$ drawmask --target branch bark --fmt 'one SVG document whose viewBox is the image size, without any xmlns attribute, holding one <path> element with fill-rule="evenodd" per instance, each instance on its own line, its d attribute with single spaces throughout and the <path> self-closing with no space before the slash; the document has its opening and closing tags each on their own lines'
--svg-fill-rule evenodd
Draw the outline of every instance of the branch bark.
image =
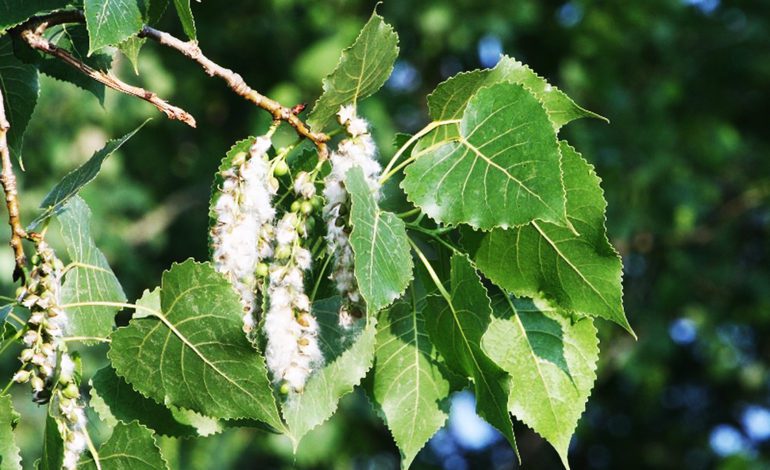
<svg viewBox="0 0 770 470">
<path fill-rule="evenodd" d="M 153 28 L 145 25 L 138 36 L 151 39 L 180 53 L 198 63 L 209 76 L 215 76 L 224 80 L 235 93 L 252 102 L 261 108 L 271 113 L 274 119 L 284 121 L 291 125 L 299 136 L 309 139 L 317 146 L 320 159 L 328 157 L 328 150 L 326 144 L 330 137 L 323 133 L 313 131 L 296 115 L 305 107 L 288 108 L 268 97 L 263 95 L 249 86 L 240 75 L 232 70 L 219 65 L 205 56 L 196 42 L 192 41 L 185 42 L 168 33 Z"/>
<path fill-rule="evenodd" d="M 8 212 L 8 222 L 11 228 L 11 234 L 10 245 L 14 251 L 15 265 L 13 276 L 14 281 L 21 279 L 24 283 L 24 268 L 26 264 L 26 258 L 22 242 L 28 236 L 21 223 L 17 194 L 17 185 L 7 141 L 7 134 L 10 128 L 10 124 L 6 117 L 4 101 L 2 90 L 0 90 L 0 160 L 1 166 L 0 179 L 4 192 L 6 205 Z"/>
<path fill-rule="evenodd" d="M 109 72 L 97 70 L 79 60 L 65 50 L 54 45 L 43 36 L 44 31 L 50 26 L 61 23 L 82 21 L 82 14 L 78 15 L 77 12 L 65 12 L 67 15 L 55 16 L 51 15 L 39 18 L 34 18 L 22 26 L 19 33 L 22 39 L 31 47 L 58 58 L 91 78 L 119 92 L 145 100 L 152 104 L 170 119 L 182 121 L 192 127 L 196 127 L 196 121 L 191 115 L 181 108 L 172 105 L 159 97 L 153 92 L 125 83 Z"/>
</svg>

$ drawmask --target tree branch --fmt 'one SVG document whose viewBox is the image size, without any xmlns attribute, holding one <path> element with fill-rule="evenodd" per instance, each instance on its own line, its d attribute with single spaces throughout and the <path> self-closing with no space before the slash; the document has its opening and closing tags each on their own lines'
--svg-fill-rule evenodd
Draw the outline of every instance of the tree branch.
<svg viewBox="0 0 770 470">
<path fill-rule="evenodd" d="M 17 195 L 17 185 L 15 175 L 13 171 L 7 140 L 7 133 L 10 128 L 10 124 L 7 119 L 5 113 L 5 108 L 2 90 L 0 90 L 0 160 L 2 168 L 0 175 L 0 179 L 5 195 L 6 206 L 8 211 L 8 222 L 11 228 L 11 234 L 10 245 L 14 251 L 15 267 L 13 274 L 13 281 L 21 279 L 24 283 L 24 268 L 26 264 L 26 258 L 22 244 L 22 240 L 27 237 L 27 233 L 24 229 L 21 223 Z"/>
<path fill-rule="evenodd" d="M 192 127 L 196 127 L 195 119 L 184 110 L 172 105 L 160 98 L 154 93 L 139 87 L 130 85 L 122 81 L 109 72 L 97 70 L 79 60 L 69 53 L 53 44 L 43 36 L 44 31 L 51 25 L 71 22 L 82 21 L 82 15 L 77 12 L 62 12 L 58 17 L 54 14 L 32 19 L 24 24 L 19 30 L 19 34 L 30 47 L 55 57 L 70 65 L 86 75 L 110 88 L 125 94 L 137 97 L 149 102 L 166 115 L 169 119 L 182 121 Z"/>
<path fill-rule="evenodd" d="M 214 62 L 205 56 L 195 41 L 183 41 L 166 32 L 160 31 L 149 26 L 144 26 L 138 36 L 151 39 L 180 53 L 198 63 L 209 76 L 215 76 L 224 80 L 235 93 L 252 102 L 261 108 L 271 113 L 274 119 L 285 121 L 293 127 L 299 136 L 309 139 L 317 146 L 320 158 L 325 158 L 329 155 L 326 143 L 329 139 L 327 134 L 313 132 L 297 115 L 305 106 L 301 106 L 294 109 L 283 106 L 275 100 L 265 96 L 248 86 L 239 74 Z"/>
</svg>

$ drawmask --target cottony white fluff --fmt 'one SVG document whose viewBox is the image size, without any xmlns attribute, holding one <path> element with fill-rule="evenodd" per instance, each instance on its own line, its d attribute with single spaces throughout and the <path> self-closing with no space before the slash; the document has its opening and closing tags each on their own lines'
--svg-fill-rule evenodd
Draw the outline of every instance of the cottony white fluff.
<svg viewBox="0 0 770 470">
<path fill-rule="evenodd" d="M 211 232 L 214 263 L 216 269 L 227 276 L 239 292 L 244 310 L 244 330 L 250 332 L 254 327 L 253 314 L 257 287 L 256 268 L 261 260 L 272 255 L 273 223 L 275 216 L 275 210 L 272 206 L 272 198 L 278 189 L 269 184 L 271 175 L 266 155 L 272 141 L 267 137 L 258 137 L 250 149 L 250 156 L 224 172 L 221 193 L 214 207 L 217 220 Z"/>
<path fill-rule="evenodd" d="M 340 325 L 347 327 L 352 326 L 354 319 L 350 312 L 351 308 L 361 308 L 361 299 L 354 273 L 354 256 L 349 240 L 347 213 L 350 205 L 350 197 L 344 185 L 345 177 L 349 169 L 358 166 L 363 170 L 365 180 L 375 197 L 379 197 L 379 177 L 382 169 L 376 158 L 376 147 L 368 129 L 368 123 L 362 118 L 357 116 L 355 106 L 351 104 L 340 108 L 337 119 L 346 129 L 350 137 L 341 141 L 336 150 L 330 155 L 331 173 L 325 178 L 323 194 L 327 202 L 322 212 L 327 225 L 326 241 L 329 250 L 333 255 L 333 270 L 330 276 L 345 301 L 340 311 Z"/>
<path fill-rule="evenodd" d="M 286 213 L 276 225 L 276 252 L 290 250 L 290 257 L 280 260 L 275 260 L 270 267 L 268 292 L 269 308 L 265 317 L 264 332 L 267 339 L 266 354 L 266 362 L 276 383 L 286 382 L 294 391 L 302 391 L 309 375 L 323 364 L 323 357 L 318 344 L 318 324 L 310 312 L 310 300 L 304 292 L 304 272 L 310 268 L 311 260 L 311 253 L 301 246 L 297 226 L 305 222 L 294 213 Z"/>
</svg>

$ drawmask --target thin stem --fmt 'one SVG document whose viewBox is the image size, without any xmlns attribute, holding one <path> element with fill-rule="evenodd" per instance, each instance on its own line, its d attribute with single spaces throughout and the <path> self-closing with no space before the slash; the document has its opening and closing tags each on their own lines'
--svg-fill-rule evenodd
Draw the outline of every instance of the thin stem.
<svg viewBox="0 0 770 470">
<path fill-rule="evenodd" d="M 13 273 L 13 280 L 25 281 L 25 275 L 24 268 L 26 264 L 26 258 L 22 242 L 28 236 L 21 223 L 18 199 L 17 185 L 7 141 L 7 134 L 10 128 L 10 124 L 6 117 L 4 101 L 2 90 L 0 90 L 0 160 L 2 167 L 0 174 L 0 179 L 5 195 L 6 206 L 8 211 L 8 220 L 11 230 L 10 245 L 14 251 L 15 267 Z"/>
<path fill-rule="evenodd" d="M 0 355 L 9 347 L 13 344 L 26 332 L 26 328 L 23 328 L 23 327 L 18 330 L 16 334 L 4 342 L 2 347 L 0 347 Z"/>
<path fill-rule="evenodd" d="M 425 148 L 414 154 L 413 154 L 398 165 L 389 172 L 383 175 L 380 180 L 381 185 L 385 183 L 389 178 L 396 174 L 405 167 L 407 166 L 418 158 L 425 154 L 435 150 L 435 149 L 441 147 L 452 140 L 448 140 L 446 141 L 442 141 Z"/>
<path fill-rule="evenodd" d="M 442 283 L 430 262 L 428 260 L 423 253 L 411 239 L 412 238 L 408 238 L 409 243 L 423 264 L 437 288 L 448 304 L 452 304 L 451 296 Z"/>
<path fill-rule="evenodd" d="M 252 102 L 261 108 L 271 113 L 275 120 L 285 121 L 291 125 L 299 136 L 310 140 L 318 147 L 319 158 L 323 160 L 327 158 L 328 154 L 326 143 L 329 139 L 329 135 L 319 132 L 313 132 L 297 115 L 305 106 L 289 108 L 249 87 L 240 75 L 229 69 L 221 66 L 206 57 L 202 52 L 196 41 L 183 41 L 166 32 L 160 31 L 149 26 L 144 26 L 138 36 L 151 39 L 180 53 L 198 63 L 209 76 L 215 76 L 223 79 L 235 93 Z"/>
<path fill-rule="evenodd" d="M 112 343 L 110 338 L 101 337 L 81 336 L 73 336 L 71 337 L 62 337 L 61 340 L 65 342 L 88 341 L 94 341 L 106 343 Z"/>
<path fill-rule="evenodd" d="M 98 470 L 102 469 L 98 452 L 93 443 L 88 430 L 84 427 L 84 432 L 87 444 L 88 449 L 92 456 L 95 465 Z"/>
<path fill-rule="evenodd" d="M 8 317 L 14 320 L 23 326 L 26 322 L 12 312 L 8 312 Z"/>
<path fill-rule="evenodd" d="M 75 57 L 67 51 L 56 46 L 46 39 L 43 34 L 48 27 L 54 24 L 79 20 L 82 18 L 82 13 L 79 17 L 75 12 L 65 12 L 67 17 L 58 17 L 51 15 L 34 18 L 20 26 L 20 37 L 32 48 L 53 56 L 59 59 L 78 70 L 87 76 L 119 92 L 140 98 L 152 104 L 170 119 L 182 121 L 192 127 L 196 127 L 195 119 L 188 113 L 182 109 L 172 105 L 160 98 L 154 93 L 139 87 L 127 84 L 119 79 L 111 73 L 94 69 Z"/>
<path fill-rule="evenodd" d="M 318 274 L 311 293 L 310 299 L 311 303 L 314 301 L 321 282 L 326 271 L 331 261 L 332 257 L 331 255 L 327 254 L 326 258 L 322 267 Z"/>
<path fill-rule="evenodd" d="M 419 213 L 421 209 L 417 208 L 414 208 L 414 209 L 397 214 L 395 215 L 398 217 L 402 219 L 404 219 L 411 216 Z"/>
<path fill-rule="evenodd" d="M 429 236 L 430 237 L 455 253 L 461 252 L 455 247 L 443 239 L 439 236 L 439 232 L 421 227 L 422 226 L 406 223 L 406 227 Z"/>
<path fill-rule="evenodd" d="M 389 178 L 389 173 L 393 166 L 401 155 L 418 140 L 436 128 L 442 126 L 442 125 L 455 124 L 461 121 L 456 119 L 452 120 L 434 121 L 425 126 L 424 128 L 412 136 L 405 144 L 401 146 L 391 159 L 383 171 L 384 176 L 380 181 L 380 185 Z"/>
<path fill-rule="evenodd" d="M 162 314 L 154 309 L 136 304 L 105 301 L 90 301 L 86 302 L 79 302 L 60 305 L 59 307 L 63 309 L 79 307 L 96 306 L 102 306 L 120 308 L 127 308 L 145 311 L 154 315 L 155 316 L 159 316 Z"/>
</svg>

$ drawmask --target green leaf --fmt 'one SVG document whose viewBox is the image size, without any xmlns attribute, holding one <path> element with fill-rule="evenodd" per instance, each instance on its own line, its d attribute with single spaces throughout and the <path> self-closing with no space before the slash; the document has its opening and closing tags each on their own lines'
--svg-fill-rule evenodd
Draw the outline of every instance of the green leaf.
<svg viewBox="0 0 770 470">
<path fill-rule="evenodd" d="M 97 372 L 91 379 L 91 398 L 90 405 L 108 425 L 114 426 L 119 422 L 127 424 L 135 420 L 162 435 L 178 437 L 198 436 L 198 432 L 194 427 L 179 422 L 170 409 L 138 393 L 123 379 L 117 375 L 112 367 L 107 366 Z"/>
<path fill-rule="evenodd" d="M 465 223 L 484 230 L 525 224 L 536 219 L 565 224 L 565 195 L 561 180 L 559 148 L 555 134 L 547 115 L 539 101 L 520 85 L 509 83 L 500 83 L 480 89 L 468 103 L 458 124 L 459 133 L 448 141 L 422 149 L 419 158 L 405 169 L 405 177 L 401 184 L 409 199 L 435 220 L 450 225 Z"/>
<path fill-rule="evenodd" d="M 119 423 L 114 429 L 112 435 L 100 448 L 98 452 L 98 461 L 102 470 L 151 470 L 168 469 L 167 464 L 163 457 L 151 430 L 137 422 L 127 424 Z M 84 461 L 77 467 L 87 469 L 96 469 L 97 466 L 92 458 Z"/>
<path fill-rule="evenodd" d="M 413 266 L 407 237 L 403 221 L 393 214 L 379 209 L 376 200 L 364 178 L 363 171 L 357 166 L 347 171 L 345 184 L 352 201 L 350 220 L 352 227 L 350 241 L 355 257 L 355 273 L 359 289 L 366 303 L 368 313 L 373 314 L 390 304 L 404 292 L 412 277 Z"/>
<path fill-rule="evenodd" d="M 21 461 L 20 450 L 15 441 L 13 431 L 19 418 L 19 414 L 14 409 L 10 395 L 0 396 L 0 470 L 21 470 Z"/>
<path fill-rule="evenodd" d="M 65 0 L 0 0 L 0 33 L 2 33 L 7 29 L 22 23 L 34 15 L 43 13 L 63 7 L 69 2 Z"/>
<path fill-rule="evenodd" d="M 84 11 L 90 40 L 89 55 L 106 46 L 114 46 L 119 44 L 140 31 L 143 25 L 143 15 L 139 0 L 84 0 Z"/>
<path fill-rule="evenodd" d="M 379 315 L 372 389 L 372 400 L 380 409 L 401 453 L 402 468 L 407 469 L 424 444 L 444 425 L 448 415 L 450 382 L 445 375 L 444 367 L 438 363 L 438 354 L 429 340 L 425 325 L 425 300 L 417 295 L 414 288 L 409 288 L 404 300 L 398 301 L 388 309 L 381 311 Z"/>
<path fill-rule="evenodd" d="M 196 28 L 190 4 L 190 0 L 174 0 L 173 2 L 185 33 L 189 39 L 196 40 Z"/>
<path fill-rule="evenodd" d="M 513 299 L 501 294 L 495 299 L 494 306 L 497 318 L 493 319 L 482 339 L 482 347 L 489 357 L 511 376 L 511 391 L 509 397 L 509 410 L 519 419 L 551 443 L 557 451 L 565 467 L 569 468 L 567 455 L 570 441 L 587 401 L 596 378 L 595 374 L 599 353 L 597 332 L 590 318 L 583 318 L 574 323 L 558 311 L 548 307 L 544 302 L 536 303 L 528 299 Z"/>
<path fill-rule="evenodd" d="M 122 288 L 102 252 L 96 247 L 90 231 L 91 213 L 87 205 L 79 196 L 72 197 L 58 217 L 61 235 L 66 243 L 67 250 L 72 266 L 66 274 L 61 293 L 61 303 L 69 318 L 64 332 L 68 336 L 87 338 L 106 338 L 113 331 L 115 315 L 120 308 L 88 304 L 103 302 L 125 303 L 126 298 Z M 95 342 L 83 339 L 86 344 Z"/>
<path fill-rule="evenodd" d="M 398 43 L 398 36 L 390 25 L 384 22 L 383 18 L 375 12 L 360 32 L 353 45 L 343 51 L 336 69 L 323 80 L 323 93 L 316 102 L 308 117 L 308 123 L 315 131 L 323 131 L 342 105 L 354 103 L 375 93 L 386 81 L 390 75 L 399 52 Z"/>
<path fill-rule="evenodd" d="M 98 151 L 85 163 L 65 176 L 45 197 L 40 206 L 44 211 L 30 225 L 28 229 L 34 229 L 42 222 L 50 217 L 59 213 L 68 200 L 77 194 L 84 186 L 92 181 L 100 173 L 102 162 L 116 151 L 150 120 L 148 119 L 138 127 L 129 133 L 118 139 L 109 141 L 103 148 Z"/>
<path fill-rule="evenodd" d="M 14 55 L 10 36 L 0 37 L 0 88 L 3 94 L 6 116 L 11 127 L 7 135 L 8 145 L 12 154 L 21 162 L 22 147 L 24 134 L 37 102 L 39 92 L 38 71 L 34 66 L 22 63 Z"/>
<path fill-rule="evenodd" d="M 440 121 L 460 118 L 466 106 L 475 93 L 482 88 L 503 82 L 515 83 L 523 86 L 542 103 L 556 131 L 569 122 L 582 117 L 604 118 L 579 106 L 563 92 L 550 84 L 524 64 L 508 56 L 503 56 L 495 68 L 460 73 L 441 83 L 428 97 L 429 114 L 434 121 Z M 457 133 L 453 127 L 443 127 L 435 130 L 423 144 L 440 142 Z"/>
<path fill-rule="evenodd" d="M 147 40 L 144 38 L 140 38 L 136 36 L 132 36 L 127 39 L 118 45 L 118 48 L 121 52 L 129 61 L 132 65 L 135 74 L 139 75 L 139 66 L 138 57 L 141 49 Z"/>
<path fill-rule="evenodd" d="M 503 56 L 497 65 L 490 73 L 490 81 L 508 81 L 521 84 L 535 95 L 543 104 L 556 130 L 568 123 L 579 118 L 596 118 L 609 122 L 606 118 L 583 108 L 575 103 L 571 98 L 562 91 L 534 72 L 531 68 L 511 57 Z"/>
<path fill-rule="evenodd" d="M 323 367 L 312 373 L 302 393 L 290 393 L 283 404 L 282 411 L 296 449 L 302 437 L 331 417 L 336 410 L 340 399 L 354 389 L 366 375 L 373 362 L 376 325 L 376 320 L 371 318 L 366 326 L 356 331 L 347 330 L 339 325 L 340 298 L 336 297 L 315 302 L 313 306 L 313 312 L 319 324 L 319 339 L 325 362 Z"/>
<path fill-rule="evenodd" d="M 483 351 L 480 343 L 483 335 L 492 319 L 492 311 L 488 295 L 474 267 L 465 255 L 456 254 L 451 257 L 451 297 L 447 299 L 435 296 L 429 297 L 425 314 L 427 331 L 431 340 L 450 368 L 459 374 L 473 380 L 478 414 L 502 433 L 515 450 L 516 444 L 507 407 L 507 399 L 509 391 L 509 376 L 493 362 Z"/>
<path fill-rule="evenodd" d="M 132 319 L 127 327 L 120 328 L 113 333 L 108 355 L 116 372 L 142 394 L 158 402 L 196 411 L 208 416 L 226 419 L 249 418 L 262 421 L 277 429 L 284 429 L 273 396 L 263 357 L 251 345 L 242 330 L 242 308 L 237 294 L 228 281 L 209 264 L 188 260 L 163 273 L 160 294 L 160 311 L 150 310 L 151 316 Z"/>
<path fill-rule="evenodd" d="M 152 25 L 157 24 L 160 20 L 165 12 L 169 4 L 169 0 L 145 0 L 145 13 L 144 18 L 146 23 Z"/>
<path fill-rule="evenodd" d="M 110 70 L 112 61 L 112 56 L 108 54 L 98 53 L 88 56 L 89 39 L 87 29 L 82 25 L 57 25 L 48 30 L 51 34 L 50 41 L 58 47 L 70 52 L 73 56 L 97 70 Z M 71 83 L 78 87 L 91 93 L 103 104 L 104 98 L 104 85 L 92 79 L 73 67 L 56 58 L 45 55 L 40 58 L 39 65 L 39 70 L 50 77 Z"/>
<path fill-rule="evenodd" d="M 51 414 L 52 403 L 49 403 L 48 410 L 46 418 L 43 445 L 43 449 L 41 458 L 37 463 L 37 470 L 61 470 L 62 468 L 64 445 L 63 439 L 57 425 L 56 421 Z"/>
<path fill-rule="evenodd" d="M 622 262 L 607 238 L 604 224 L 606 206 L 599 180 L 592 167 L 567 142 L 561 142 L 561 151 L 563 159 L 564 181 L 567 193 L 567 215 L 577 234 L 567 228 L 539 221 L 523 227 L 493 231 L 485 237 L 475 257 L 479 269 L 492 281 L 514 295 L 529 297 L 543 297 L 569 312 L 605 318 L 614 321 L 633 334 L 624 313 L 622 301 Z"/>
</svg>

